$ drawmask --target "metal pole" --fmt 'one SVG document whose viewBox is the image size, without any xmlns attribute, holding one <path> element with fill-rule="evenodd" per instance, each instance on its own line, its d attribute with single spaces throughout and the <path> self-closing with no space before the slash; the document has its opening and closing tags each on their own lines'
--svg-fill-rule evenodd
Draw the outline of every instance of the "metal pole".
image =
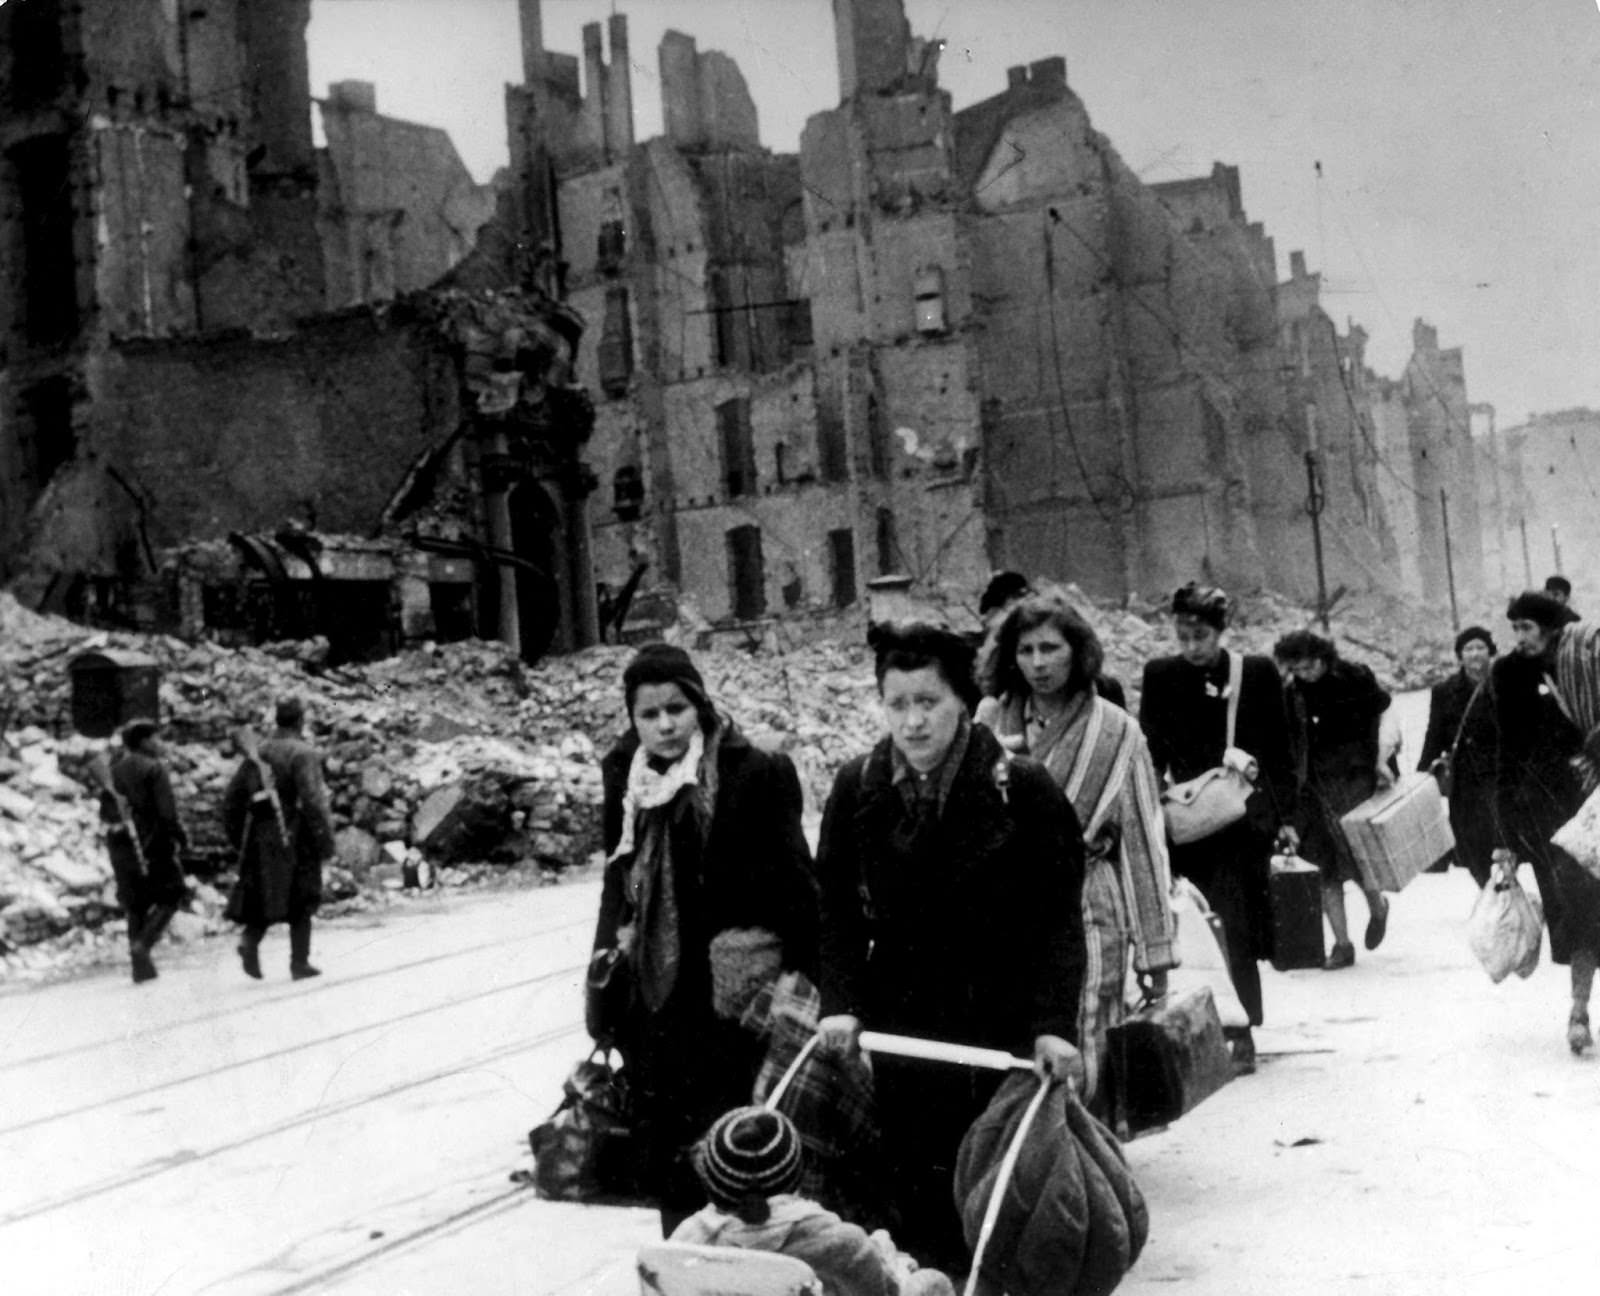
<svg viewBox="0 0 1600 1296">
<path fill-rule="evenodd" d="M 1450 539 L 1450 530 L 1447 494 L 1445 488 L 1440 488 L 1440 495 L 1444 540 L 1444 552 L 1451 609 L 1453 632 L 1460 632 L 1460 624 Z"/>
<path fill-rule="evenodd" d="M 1312 522 L 1317 582 L 1317 619 L 1326 635 L 1329 629 L 1324 555 L 1320 525 L 1320 518 L 1325 506 L 1325 500 L 1320 483 L 1316 450 L 1307 450 L 1305 454 L 1308 484 L 1307 510 Z"/>
<path fill-rule="evenodd" d="M 1522 516 L 1519 520 L 1519 526 L 1521 538 L 1521 543 L 1525 574 L 1524 588 L 1531 588 L 1533 583 L 1530 552 L 1527 531 L 1526 518 Z"/>
<path fill-rule="evenodd" d="M 1551 532 L 1555 573 L 1563 575 L 1563 567 L 1562 556 L 1559 538 L 1559 524 L 1551 524 Z"/>
</svg>

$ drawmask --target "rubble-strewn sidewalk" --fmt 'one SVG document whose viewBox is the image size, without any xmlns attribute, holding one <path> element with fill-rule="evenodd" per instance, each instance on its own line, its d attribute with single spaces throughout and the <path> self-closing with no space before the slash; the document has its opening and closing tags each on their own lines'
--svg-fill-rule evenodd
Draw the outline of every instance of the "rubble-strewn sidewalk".
<svg viewBox="0 0 1600 1296">
<path fill-rule="evenodd" d="M 115 898 L 85 766 L 109 742 L 71 733 L 68 663 L 79 651 L 108 647 L 132 649 L 156 658 L 162 668 L 161 708 L 174 783 L 200 871 L 220 870 L 216 886 L 199 886 L 195 915 L 179 916 L 178 939 L 217 929 L 229 858 L 218 820 L 221 795 L 235 763 L 230 734 L 240 723 L 266 728 L 276 698 L 295 693 L 309 702 L 311 735 L 324 752 L 340 851 L 326 886 L 334 901 L 378 894 L 414 873 L 454 881 L 518 865 L 536 878 L 592 860 L 599 848 L 599 756 L 624 726 L 619 681 L 630 647 L 599 647 L 527 667 L 495 642 L 429 645 L 368 665 L 324 669 L 325 646 L 316 642 L 233 648 L 162 637 L 98 631 L 28 611 L 0 593 L 0 976 L 51 966 L 63 944 L 84 943 L 86 931 L 117 932 Z M 838 765 L 882 733 L 869 655 L 859 626 L 847 641 L 801 643 L 789 649 L 712 646 L 696 650 L 712 694 L 757 741 L 788 752 L 799 767 L 810 811 L 820 810 Z M 1396 639 L 1393 625 L 1374 617 L 1340 645 L 1397 687 L 1413 687 L 1444 672 L 1449 644 L 1439 635 Z M 1123 679 L 1134 707 L 1143 662 L 1170 649 L 1170 632 L 1159 617 L 1096 608 L 1085 598 L 1080 604 L 1105 641 L 1108 671 Z M 1248 651 L 1266 651 L 1282 630 L 1306 623 L 1303 609 L 1261 597 L 1243 606 L 1232 643 Z M 1372 652 L 1386 638 L 1395 649 Z"/>
</svg>

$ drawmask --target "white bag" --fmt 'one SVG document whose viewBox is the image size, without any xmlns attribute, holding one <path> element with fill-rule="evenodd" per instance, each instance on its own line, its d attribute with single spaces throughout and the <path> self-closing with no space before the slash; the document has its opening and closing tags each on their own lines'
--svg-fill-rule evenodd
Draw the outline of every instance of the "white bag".
<svg viewBox="0 0 1600 1296">
<path fill-rule="evenodd" d="M 1543 915 L 1539 902 L 1524 891 L 1517 880 L 1514 866 L 1508 867 L 1497 860 L 1490 879 L 1480 891 L 1468 922 L 1468 943 L 1493 983 L 1497 984 L 1514 971 L 1523 978 L 1530 976 L 1538 965 L 1542 940 Z"/>
<path fill-rule="evenodd" d="M 1171 907 L 1176 926 L 1175 949 L 1180 965 L 1168 972 L 1169 996 L 1175 997 L 1203 986 L 1211 990 L 1222 1025 L 1226 1028 L 1249 1028 L 1249 1018 L 1232 983 L 1221 931 L 1221 923 L 1198 888 L 1187 878 L 1175 878 L 1171 894 Z"/>
<path fill-rule="evenodd" d="M 1551 838 L 1551 842 L 1569 855 L 1588 873 L 1600 878 L 1600 789 L 1596 789 L 1583 803 L 1573 818 L 1561 826 Z"/>
</svg>

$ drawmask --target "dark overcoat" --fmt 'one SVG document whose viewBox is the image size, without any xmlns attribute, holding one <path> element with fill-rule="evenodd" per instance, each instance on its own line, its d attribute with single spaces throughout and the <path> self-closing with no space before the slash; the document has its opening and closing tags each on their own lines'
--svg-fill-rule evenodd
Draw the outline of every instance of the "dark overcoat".
<svg viewBox="0 0 1600 1296">
<path fill-rule="evenodd" d="M 839 770 L 824 816 L 817 860 L 822 893 L 821 991 L 823 1015 L 853 1013 L 867 1029 L 996 1048 L 1028 1057 L 1038 1034 L 1073 1039 L 1086 958 L 1081 904 L 1084 864 L 1081 830 L 1071 806 L 1044 767 L 1025 759 L 1009 759 L 987 727 L 974 726 L 940 814 L 919 821 L 894 781 L 889 738 Z M 899 1243 L 929 1264 L 960 1262 L 963 1252 L 951 1183 L 959 1142 L 998 1084 L 999 1074 L 879 1055 L 873 1061 L 887 1180 L 893 1187 L 881 1221 L 895 1224 Z"/>
<path fill-rule="evenodd" d="M 673 863 L 680 928 L 680 966 L 672 992 L 655 1013 L 636 1000 L 616 1036 L 633 1086 L 647 1190 L 668 1210 L 695 1211 L 705 1200 L 688 1155 L 694 1143 L 726 1109 L 749 1104 L 766 1045 L 757 1035 L 713 1012 L 709 945 L 715 934 L 730 928 L 764 928 L 782 939 L 784 966 L 816 978 L 819 898 L 802 824 L 802 794 L 795 767 L 787 756 L 760 751 L 736 731 L 729 731 L 718 745 L 716 798 L 710 826 L 703 839 L 687 791 L 670 806 Z M 619 842 L 628 770 L 639 740 L 631 732 L 602 758 L 604 843 L 608 856 Z M 625 855 L 607 863 L 593 948 L 613 948 L 619 928 L 628 920 L 628 875 L 633 856 Z"/>
<path fill-rule="evenodd" d="M 1583 735 L 1563 713 L 1545 681 L 1541 663 L 1513 652 L 1496 660 L 1490 669 L 1499 742 L 1496 762 L 1494 807 L 1498 821 L 1497 841 L 1531 865 L 1541 894 L 1549 931 L 1552 962 L 1568 965 L 1575 946 L 1600 951 L 1600 882 L 1549 841 L 1552 834 L 1573 815 L 1584 800 L 1580 782 L 1569 760 L 1583 750 Z"/>
<path fill-rule="evenodd" d="M 260 745 L 260 757 L 267 767 L 282 810 L 282 824 L 268 799 L 259 796 L 264 784 L 254 760 L 243 760 L 224 793 L 223 812 L 226 835 L 239 856 L 239 876 L 225 911 L 227 919 L 252 927 L 264 927 L 280 921 L 297 922 L 313 914 L 321 903 L 323 863 L 334 851 L 333 831 L 321 769 L 321 759 L 315 748 L 293 731 L 280 730 Z"/>
<path fill-rule="evenodd" d="M 1480 886 L 1488 879 L 1492 852 L 1496 843 L 1494 806 L 1497 750 L 1498 743 L 1493 695 L 1487 678 L 1481 689 L 1462 670 L 1431 689 L 1428 725 L 1417 769 L 1427 773 L 1439 757 L 1450 756 L 1451 784 L 1449 815 L 1456 844 L 1454 855 L 1458 865 L 1469 869 Z"/>
<path fill-rule="evenodd" d="M 1252 964 L 1273 954 L 1273 933 L 1269 888 L 1269 860 L 1277 828 L 1294 822 L 1297 794 L 1279 673 L 1270 658 L 1244 654 L 1234 745 L 1254 757 L 1260 770 L 1244 822 L 1200 841 L 1172 847 L 1172 870 L 1196 884 L 1224 921 L 1234 981 L 1253 1024 L 1261 1019 L 1259 974 Z M 1158 773 L 1175 783 L 1187 781 L 1222 763 L 1226 742 L 1227 685 L 1231 650 L 1208 667 L 1196 667 L 1178 655 L 1150 661 L 1144 670 L 1139 717 Z"/>
<path fill-rule="evenodd" d="M 1325 879 L 1360 881 L 1360 873 L 1338 819 L 1376 792 L 1381 717 L 1392 701 L 1368 666 L 1336 658 L 1315 682 L 1293 680 L 1285 690 L 1291 742 L 1301 779 L 1299 825 L 1302 855 L 1322 869 Z"/>
<path fill-rule="evenodd" d="M 107 794 L 101 793 L 101 819 L 109 828 L 107 840 L 120 906 L 131 916 L 140 915 L 154 905 L 178 905 L 186 896 L 187 888 L 179 858 L 179 849 L 187 844 L 168 772 L 160 759 L 142 752 L 125 751 L 111 763 L 111 782 L 126 803 L 145 859 L 142 869 L 132 841 L 124 830 L 115 800 Z"/>
</svg>

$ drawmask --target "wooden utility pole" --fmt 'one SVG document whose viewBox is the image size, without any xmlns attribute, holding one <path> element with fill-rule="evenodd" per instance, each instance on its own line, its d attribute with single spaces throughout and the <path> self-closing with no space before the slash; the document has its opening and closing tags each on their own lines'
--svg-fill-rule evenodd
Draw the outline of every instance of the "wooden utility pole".
<svg viewBox="0 0 1600 1296">
<path fill-rule="evenodd" d="M 1305 454 L 1308 484 L 1307 511 L 1311 518 L 1317 583 L 1316 615 L 1325 635 L 1329 631 L 1327 591 L 1320 519 L 1325 507 L 1325 497 L 1321 485 L 1317 450 L 1308 449 Z"/>
<path fill-rule="evenodd" d="M 1453 632 L 1460 633 L 1460 622 L 1453 566 L 1447 492 L 1441 487 L 1440 493 L 1444 546 L 1444 553 L 1450 600 Z"/>
<path fill-rule="evenodd" d="M 1551 535 L 1553 552 L 1554 568 L 1556 574 L 1563 574 L 1563 563 L 1559 535 L 1559 524 L 1551 524 Z"/>
<path fill-rule="evenodd" d="M 1524 588 L 1531 588 L 1533 584 L 1532 571 L 1526 520 L 1525 516 L 1519 519 L 1522 553 L 1524 563 L 1525 575 Z"/>
</svg>

